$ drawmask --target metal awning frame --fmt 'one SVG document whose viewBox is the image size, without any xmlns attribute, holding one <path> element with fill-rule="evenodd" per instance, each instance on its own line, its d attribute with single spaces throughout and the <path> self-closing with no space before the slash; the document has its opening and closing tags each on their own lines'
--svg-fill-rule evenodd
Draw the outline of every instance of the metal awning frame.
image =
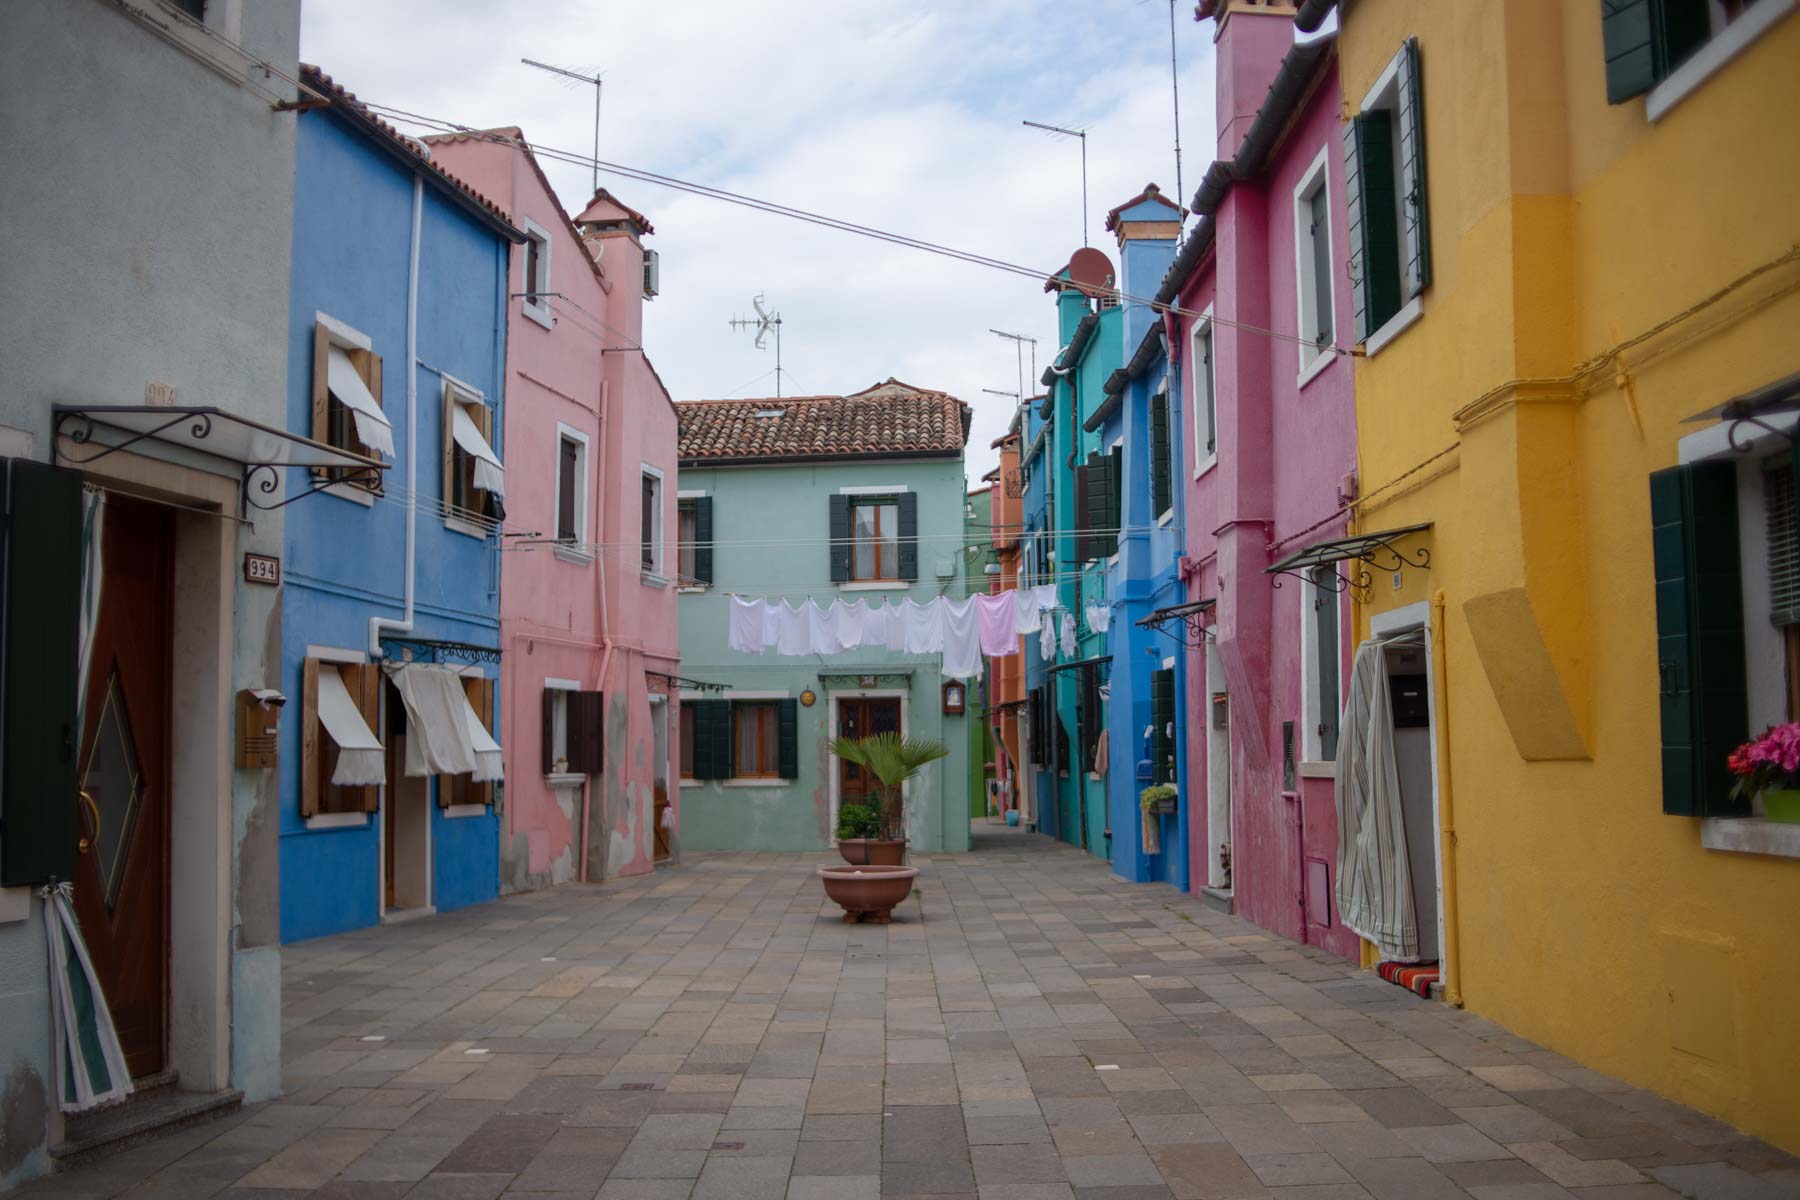
<svg viewBox="0 0 1800 1200">
<path fill-rule="evenodd" d="M 384 659 L 397 663 L 461 663 L 465 664 L 488 663 L 499 664 L 503 661 L 501 648 L 444 640 L 397 637 L 382 637 L 380 641 Z"/>
<path fill-rule="evenodd" d="M 1200 648 L 1210 639 L 1204 619 L 1216 606 L 1216 598 L 1205 598 L 1155 610 L 1135 623 L 1140 627 L 1172 637 L 1185 647 Z M 1172 627 L 1177 622 L 1180 630 Z"/>
<path fill-rule="evenodd" d="M 1110 664 L 1112 656 L 1108 654 L 1095 656 L 1049 667 L 1046 671 L 1045 675 L 1052 675 L 1063 672 L 1096 667 Z"/>
<path fill-rule="evenodd" d="M 703 693 L 722 693 L 728 688 L 726 684 L 698 680 L 675 674 L 657 671 L 645 671 L 646 680 L 662 680 L 667 688 L 678 691 L 695 691 Z"/>
<path fill-rule="evenodd" d="M 241 509 L 274 510 L 341 483 L 372 487 L 379 484 L 387 464 L 213 407 L 59 406 L 53 408 L 53 460 L 80 468 L 148 440 L 198 453 L 241 467 Z M 331 477 L 289 497 L 264 504 L 255 497 L 272 495 L 280 488 L 283 468 L 328 469 Z M 279 456 L 272 452 L 246 457 L 231 454 L 221 444 L 203 445 L 228 427 L 246 431 L 253 444 L 279 448 Z M 100 446 L 96 452 L 78 458 L 62 451 L 64 437 L 75 446 Z M 95 440 L 96 431 L 103 428 L 125 436 L 117 442 Z"/>
<path fill-rule="evenodd" d="M 1364 604 L 1372 598 L 1374 568 L 1395 576 L 1407 566 L 1428 570 L 1431 559 L 1430 548 L 1421 546 L 1410 557 L 1395 544 L 1414 534 L 1430 530 L 1433 524 L 1426 522 L 1398 528 L 1352 535 L 1315 544 L 1294 553 L 1265 569 L 1274 588 L 1282 587 L 1281 576 L 1286 575 L 1317 587 L 1328 587 L 1337 594 L 1353 590 Z M 1330 583 L 1317 579 L 1310 572 L 1321 566 L 1333 567 Z M 1335 568 L 1338 563 L 1355 564 L 1342 571 Z"/>
</svg>

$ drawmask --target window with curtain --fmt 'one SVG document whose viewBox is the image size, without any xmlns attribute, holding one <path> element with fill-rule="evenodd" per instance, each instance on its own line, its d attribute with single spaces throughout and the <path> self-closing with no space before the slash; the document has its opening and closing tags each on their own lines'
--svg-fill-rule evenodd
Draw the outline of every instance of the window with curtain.
<svg viewBox="0 0 1800 1200">
<path fill-rule="evenodd" d="M 859 582 L 892 581 L 899 579 L 899 518 L 897 502 L 891 497 L 857 497 L 852 502 L 852 579 Z"/>
<path fill-rule="evenodd" d="M 731 709 L 733 728 L 733 776 L 740 778 L 780 778 L 780 743 L 779 706 L 774 702 L 733 702 Z"/>
</svg>

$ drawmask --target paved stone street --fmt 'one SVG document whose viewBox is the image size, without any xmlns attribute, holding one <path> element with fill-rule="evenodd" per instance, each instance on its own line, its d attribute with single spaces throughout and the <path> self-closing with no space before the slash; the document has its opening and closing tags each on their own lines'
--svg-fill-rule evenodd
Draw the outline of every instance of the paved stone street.
<svg viewBox="0 0 1800 1200">
<path fill-rule="evenodd" d="M 344 1197 L 480 1200 L 505 1195 L 612 1200 L 830 1200 L 920 1195 L 1012 1200 L 1280 1197 L 1646 1200 L 1670 1196 L 1800 1196 L 1800 1162 L 1698 1114 L 1582 1068 L 1494 1027 L 1208 909 L 1164 886 L 1121 884 L 1099 861 L 1043 838 L 977 824 L 976 853 L 925 859 L 919 889 L 887 927 L 842 925 L 802 855 L 700 855 L 648 879 L 541 892 L 421 921 L 286 948 L 286 1098 L 37 1183 L 26 1192 L 71 1197 Z"/>
</svg>

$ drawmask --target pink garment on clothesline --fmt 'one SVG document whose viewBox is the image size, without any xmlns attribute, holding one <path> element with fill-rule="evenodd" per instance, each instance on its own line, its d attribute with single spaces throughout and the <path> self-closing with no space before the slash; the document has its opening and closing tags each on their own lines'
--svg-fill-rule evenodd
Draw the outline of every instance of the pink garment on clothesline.
<svg viewBox="0 0 1800 1200">
<path fill-rule="evenodd" d="M 982 652 L 991 658 L 1018 654 L 1019 646 L 1016 606 L 1017 591 L 1008 590 L 996 593 L 980 594 L 974 597 Z"/>
</svg>

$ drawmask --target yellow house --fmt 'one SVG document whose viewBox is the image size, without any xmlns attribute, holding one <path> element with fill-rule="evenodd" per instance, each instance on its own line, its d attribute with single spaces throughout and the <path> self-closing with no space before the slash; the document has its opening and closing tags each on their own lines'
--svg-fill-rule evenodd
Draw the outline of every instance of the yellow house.
<svg viewBox="0 0 1800 1200">
<path fill-rule="evenodd" d="M 1442 960 L 1447 997 L 1577 1061 L 1706 1111 L 1791 1150 L 1800 1150 L 1800 826 L 1764 821 L 1760 802 L 1732 798 L 1724 758 L 1750 732 L 1800 717 L 1800 546 L 1790 439 L 1800 428 L 1800 29 L 1795 0 L 1355 0 L 1337 12 L 1357 306 L 1358 533 L 1383 535 L 1344 550 L 1361 639 L 1384 639 L 1420 940 Z M 1308 0 L 1298 18 L 1303 29 L 1333 6 Z"/>
</svg>

